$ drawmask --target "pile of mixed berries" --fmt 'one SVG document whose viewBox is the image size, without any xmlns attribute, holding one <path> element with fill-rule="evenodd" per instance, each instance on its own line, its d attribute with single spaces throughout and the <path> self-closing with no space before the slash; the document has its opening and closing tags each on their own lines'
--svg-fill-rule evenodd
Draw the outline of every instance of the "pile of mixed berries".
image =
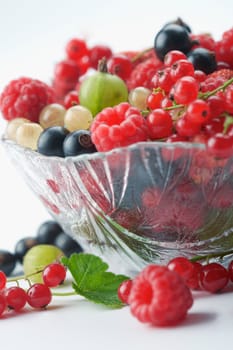
<svg viewBox="0 0 233 350">
<path fill-rule="evenodd" d="M 164 25 L 154 38 L 154 47 L 140 52 L 129 51 L 114 53 L 109 46 L 98 45 L 91 47 L 82 39 L 72 38 L 65 47 L 66 58 L 56 64 L 51 85 L 31 78 L 21 78 L 11 81 L 0 94 L 0 106 L 3 117 L 9 122 L 5 133 L 7 138 L 12 139 L 22 146 L 27 147 L 49 156 L 53 155 L 63 157 L 99 151 L 105 151 L 143 141 L 182 142 L 193 142 L 204 143 L 211 154 L 225 158 L 232 155 L 233 143 L 233 56 L 232 52 L 233 40 L 233 28 L 225 31 L 218 42 L 209 34 L 193 34 L 189 26 L 180 19 Z"/>
<path fill-rule="evenodd" d="M 53 80 L 49 84 L 30 78 L 25 77 L 13 80 L 5 87 L 0 96 L 0 107 L 3 117 L 8 121 L 5 133 L 5 137 L 24 147 L 30 148 L 46 156 L 68 157 L 88 153 L 109 151 L 118 147 L 124 147 L 140 142 L 151 142 L 158 141 L 162 143 L 190 142 L 204 144 L 212 159 L 223 161 L 233 156 L 233 27 L 225 32 L 218 42 L 209 34 L 193 34 L 189 26 L 180 19 L 164 25 L 154 38 L 153 47 L 142 51 L 114 53 L 110 47 L 98 45 L 90 48 L 83 39 L 72 38 L 65 47 L 66 58 L 55 65 Z M 201 264 L 179 257 L 169 262 L 167 266 L 148 265 L 134 280 L 128 280 L 121 285 L 118 291 L 119 298 L 125 303 L 130 305 L 131 311 L 140 321 L 157 325 L 166 325 L 175 324 L 184 318 L 193 301 L 190 289 L 217 292 L 224 289 L 229 282 L 233 282 L 233 262 L 226 268 L 216 263 Z M 150 217 L 160 218 L 158 232 L 165 227 L 178 230 L 194 231 L 203 225 L 203 206 L 224 211 L 228 208 L 232 208 L 232 179 L 225 179 L 224 186 L 213 195 L 215 175 L 206 173 L 205 178 L 210 187 L 204 200 L 198 172 L 205 160 L 197 157 L 190 176 L 191 182 L 177 184 L 178 191 L 173 192 L 157 205 L 156 199 L 160 199 L 160 192 L 156 189 L 144 188 L 143 180 L 145 169 L 136 169 L 131 181 L 140 179 L 141 194 L 140 205 L 147 209 Z M 17 311 L 27 302 L 33 306 L 33 286 L 26 292 L 6 288 L 5 274 L 0 272 L 0 314 L 4 312 L 7 306 Z M 124 211 L 112 211 L 109 216 L 134 233 L 134 225 L 138 214 L 131 210 L 132 224 L 129 218 L 128 206 L 125 204 Z M 47 305 L 52 298 L 46 281 L 38 295 L 46 296 L 46 302 L 35 305 L 41 307 Z M 104 203 L 105 198 L 97 191 L 96 201 L 106 213 L 110 203 Z M 84 184 L 93 188 L 98 187 L 84 172 Z M 13 302 L 13 293 L 22 300 L 20 306 Z M 165 161 L 169 160 L 166 151 L 162 153 Z M 217 177 L 219 169 L 213 165 Z M 173 156 L 180 158 L 179 150 Z M 116 178 L 121 175 L 116 168 Z M 171 222 L 171 211 L 175 217 Z"/>
</svg>

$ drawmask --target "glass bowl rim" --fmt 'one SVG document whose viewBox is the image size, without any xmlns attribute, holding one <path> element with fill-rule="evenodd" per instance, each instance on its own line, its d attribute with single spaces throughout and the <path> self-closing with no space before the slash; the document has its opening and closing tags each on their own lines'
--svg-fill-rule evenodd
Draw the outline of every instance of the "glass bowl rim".
<svg viewBox="0 0 233 350">
<path fill-rule="evenodd" d="M 127 150 L 132 151 L 142 148 L 161 149 L 161 148 L 166 149 L 176 149 L 176 147 L 186 150 L 191 150 L 193 149 L 203 151 L 207 150 L 205 144 L 201 143 L 196 143 L 188 141 L 165 142 L 159 141 L 148 141 L 138 142 L 127 146 L 117 147 L 111 150 L 107 151 L 102 151 L 104 152 L 99 151 L 92 153 L 86 153 L 74 156 L 63 157 L 53 156 L 48 156 L 31 149 L 27 147 L 22 146 L 18 144 L 13 140 L 9 139 L 2 135 L 0 139 L 1 143 L 9 145 L 18 150 L 28 153 L 34 156 L 39 156 L 46 159 L 53 161 L 57 160 L 61 161 L 64 160 L 64 161 L 68 159 L 74 161 L 90 160 L 99 159 L 103 159 L 109 156 L 117 154 L 121 154 Z"/>
</svg>

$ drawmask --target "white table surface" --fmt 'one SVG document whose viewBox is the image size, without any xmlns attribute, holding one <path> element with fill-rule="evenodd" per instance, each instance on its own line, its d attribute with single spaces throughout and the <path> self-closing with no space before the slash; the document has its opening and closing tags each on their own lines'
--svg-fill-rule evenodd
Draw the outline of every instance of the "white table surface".
<svg viewBox="0 0 233 350">
<path fill-rule="evenodd" d="M 39 1 L 27 0 L 0 0 L 0 91 L 10 80 L 23 75 L 49 81 L 53 73 L 54 63 L 64 57 L 64 47 L 69 38 L 79 36 L 86 38 L 90 44 L 104 43 L 110 45 L 115 50 L 141 49 L 152 46 L 155 33 L 166 22 L 180 16 L 192 26 L 194 33 L 211 32 L 217 40 L 222 32 L 232 27 L 233 4 L 231 0 L 215 1 L 199 1 L 191 2 L 178 0 L 174 1 L 115 1 L 93 0 L 79 1 L 43 0 Z M 89 303 L 77 297 L 67 298 L 55 298 L 47 311 L 31 311 L 15 316 L 0 318 L 0 345 L 2 349 L 59 349 L 75 347 L 82 349 L 135 349 L 166 349 L 179 350 L 232 348 L 233 302 L 233 293 L 225 293 L 220 295 L 195 295 L 195 301 L 187 319 L 182 325 L 172 328 L 153 328 L 140 323 L 130 315 L 129 309 L 109 310 Z M 0 146 L 0 203 L 1 209 L 0 248 L 13 250 L 17 240 L 28 235 L 34 235 L 39 224 L 50 217 L 25 184 L 5 155 L 4 150 Z M 4 132 L 5 122 L 0 120 L 0 133 Z"/>
</svg>

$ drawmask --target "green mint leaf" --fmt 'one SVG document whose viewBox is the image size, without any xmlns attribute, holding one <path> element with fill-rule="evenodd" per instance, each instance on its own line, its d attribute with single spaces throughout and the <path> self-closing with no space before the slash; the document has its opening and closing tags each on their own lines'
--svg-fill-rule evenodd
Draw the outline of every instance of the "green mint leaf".
<svg viewBox="0 0 233 350">
<path fill-rule="evenodd" d="M 69 258 L 65 257 L 62 258 L 62 263 L 67 267 L 74 279 L 73 286 L 74 289 L 78 294 L 83 296 L 87 299 L 96 303 L 100 303 L 112 307 L 119 307 L 123 305 L 119 299 L 117 293 L 118 288 L 121 283 L 125 280 L 129 279 L 129 277 L 122 275 L 117 275 L 111 272 L 107 272 L 109 265 L 103 262 L 101 258 L 91 254 L 83 253 L 73 253 Z"/>
</svg>

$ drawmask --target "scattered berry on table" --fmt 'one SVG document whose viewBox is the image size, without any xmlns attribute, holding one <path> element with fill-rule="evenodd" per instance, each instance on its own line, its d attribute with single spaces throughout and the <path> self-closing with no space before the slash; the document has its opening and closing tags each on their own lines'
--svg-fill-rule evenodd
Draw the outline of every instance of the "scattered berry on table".
<svg viewBox="0 0 233 350">
<path fill-rule="evenodd" d="M 159 326 L 165 326 L 174 325 L 184 320 L 193 303 L 193 298 L 189 289 L 181 277 L 176 273 L 163 266 L 149 265 L 140 272 L 133 282 L 129 298 L 129 302 L 131 313 L 140 321 L 144 323 L 150 323 Z"/>
</svg>

